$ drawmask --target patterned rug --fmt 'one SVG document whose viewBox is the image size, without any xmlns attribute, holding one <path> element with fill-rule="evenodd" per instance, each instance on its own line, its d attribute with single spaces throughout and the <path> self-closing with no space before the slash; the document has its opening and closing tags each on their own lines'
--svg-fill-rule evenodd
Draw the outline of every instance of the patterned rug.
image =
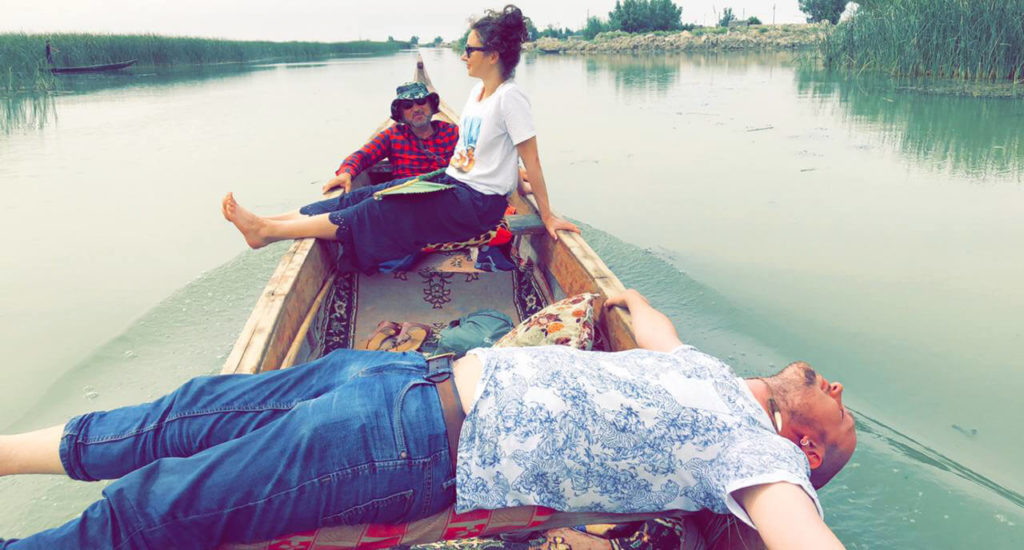
<svg viewBox="0 0 1024 550">
<path fill-rule="evenodd" d="M 354 273 L 339 273 L 328 299 L 324 346 L 325 354 L 335 349 L 356 347 L 367 339 L 381 321 L 424 323 L 434 328 L 434 335 L 452 321 L 473 312 L 485 309 L 495 309 L 518 321 L 528 317 L 550 303 L 551 297 L 545 285 L 537 281 L 537 270 L 528 262 L 523 268 L 505 272 L 485 272 L 474 269 L 471 257 L 464 251 L 431 254 L 412 270 L 368 276 Z"/>
</svg>

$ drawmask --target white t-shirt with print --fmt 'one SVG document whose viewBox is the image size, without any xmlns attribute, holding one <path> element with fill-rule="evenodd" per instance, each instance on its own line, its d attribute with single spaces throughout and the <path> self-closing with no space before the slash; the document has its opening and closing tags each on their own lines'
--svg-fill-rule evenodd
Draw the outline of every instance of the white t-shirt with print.
<svg viewBox="0 0 1024 550">
<path fill-rule="evenodd" d="M 485 194 L 509 194 L 518 182 L 518 156 L 515 146 L 535 136 L 535 132 L 529 100 L 520 87 L 512 80 L 507 80 L 490 96 L 479 102 L 484 83 L 477 84 L 473 89 L 463 109 L 459 123 L 460 135 L 447 171 L 448 175 Z"/>
<path fill-rule="evenodd" d="M 767 415 L 744 382 L 719 360 L 685 345 L 668 354 L 639 349 L 613 353 L 581 351 L 562 346 L 476 349 L 470 350 L 484 365 L 477 396 L 466 417 L 459 439 L 456 480 L 456 511 L 538 505 L 566 512 L 632 513 L 707 509 L 720 514 L 731 513 L 753 527 L 751 520 L 732 495 L 738 489 L 766 483 L 790 482 L 803 488 L 821 512 L 806 457 L 792 442 L 776 434 Z"/>
</svg>

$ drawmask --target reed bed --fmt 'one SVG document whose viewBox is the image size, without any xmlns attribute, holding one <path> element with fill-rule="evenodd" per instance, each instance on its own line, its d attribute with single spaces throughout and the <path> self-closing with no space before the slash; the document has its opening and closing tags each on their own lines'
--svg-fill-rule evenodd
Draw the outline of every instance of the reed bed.
<svg viewBox="0 0 1024 550">
<path fill-rule="evenodd" d="M 851 20 L 839 24 L 822 42 L 823 59 L 826 67 L 884 71 L 897 76 L 927 76 L 980 81 L 1008 80 L 1014 82 L 1024 82 L 1024 0 L 863 0 L 859 11 Z"/>
<path fill-rule="evenodd" d="M 331 43 L 311 42 L 234 41 L 189 37 L 167 37 L 154 35 L 36 34 L 13 33 L 0 35 L 0 90 L 39 90 L 52 89 L 55 83 L 45 59 L 45 42 L 49 39 L 54 50 L 53 57 L 55 66 L 79 66 L 104 64 L 136 59 L 139 66 L 146 67 L 224 63 L 241 63 L 269 60 L 311 60 L 343 55 L 389 53 L 408 46 L 406 42 L 395 41 L 383 42 L 364 41 Z"/>
</svg>

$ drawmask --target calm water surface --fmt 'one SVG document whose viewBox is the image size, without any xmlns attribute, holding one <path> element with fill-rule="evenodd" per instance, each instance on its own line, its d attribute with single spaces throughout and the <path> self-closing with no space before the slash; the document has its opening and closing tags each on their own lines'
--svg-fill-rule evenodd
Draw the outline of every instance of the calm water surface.
<svg viewBox="0 0 1024 550">
<path fill-rule="evenodd" d="M 726 359 L 745 375 L 767 375 L 795 358 L 807 360 L 848 387 L 843 400 L 858 416 L 861 444 L 849 468 L 822 494 L 828 521 L 851 548 L 1018 548 L 1024 545 L 1024 445 L 1017 424 L 1024 373 L 1019 351 L 1024 305 L 1024 181 L 1024 108 L 1019 100 L 949 96 L 887 81 L 848 80 L 797 67 L 786 55 L 742 54 L 725 56 L 601 57 L 526 57 L 517 77 L 532 98 L 543 160 L 555 209 L 587 225 L 586 237 L 627 285 L 637 287 L 674 318 L 684 340 Z M 0 219 L 10 243 L 0 262 L 0 347 L 4 352 L 0 429 L 11 432 L 60 422 L 69 415 L 156 397 L 194 374 L 216 373 L 285 245 L 251 253 L 219 213 L 218 200 L 228 190 L 260 212 L 282 211 L 313 199 L 338 162 L 383 121 L 394 86 L 412 74 L 413 53 L 394 56 L 174 75 L 143 74 L 70 80 L 67 92 L 45 101 L 17 98 L 0 100 Z M 41 477 L 0 480 L 0 536 L 22 535 L 66 521 L 97 497 L 101 486 Z M 452 51 L 423 50 L 429 70 L 444 99 L 458 109 L 473 84 Z"/>
</svg>

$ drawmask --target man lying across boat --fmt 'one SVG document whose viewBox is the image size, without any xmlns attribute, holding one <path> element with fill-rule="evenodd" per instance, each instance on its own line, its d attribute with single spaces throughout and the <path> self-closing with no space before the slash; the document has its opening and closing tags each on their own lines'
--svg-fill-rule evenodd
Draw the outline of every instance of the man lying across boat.
<svg viewBox="0 0 1024 550">
<path fill-rule="evenodd" d="M 475 349 L 453 364 L 446 358 L 426 360 L 419 354 L 340 350 L 307 365 L 256 375 L 197 377 L 169 395 L 147 404 L 78 416 L 61 426 L 0 438 L 0 474 L 55 473 L 81 480 L 116 479 L 78 519 L 19 541 L 0 543 L 1 548 L 212 548 L 221 543 L 255 541 L 330 525 L 410 522 L 455 506 L 458 512 L 532 505 L 573 513 L 627 514 L 706 509 L 731 514 L 756 527 L 769 548 L 842 548 L 822 519 L 816 492 L 847 463 L 856 445 L 855 421 L 842 404 L 843 385 L 828 381 L 805 363 L 793 363 L 770 378 L 739 379 L 723 362 L 681 343 L 670 320 L 634 290 L 609 299 L 606 305 L 629 308 L 639 349 L 615 353 L 582 351 L 563 347 Z"/>
<path fill-rule="evenodd" d="M 390 105 L 391 118 L 397 123 L 381 131 L 367 143 L 344 160 L 335 174 L 323 187 L 324 194 L 340 186 L 345 192 L 351 191 L 352 179 L 386 157 L 390 160 L 394 179 L 410 177 L 435 171 L 447 166 L 453 154 L 459 135 L 458 127 L 448 122 L 431 119 L 439 110 L 440 99 L 436 92 L 429 92 L 424 84 L 417 82 L 409 82 L 396 87 L 396 97 Z"/>
</svg>

